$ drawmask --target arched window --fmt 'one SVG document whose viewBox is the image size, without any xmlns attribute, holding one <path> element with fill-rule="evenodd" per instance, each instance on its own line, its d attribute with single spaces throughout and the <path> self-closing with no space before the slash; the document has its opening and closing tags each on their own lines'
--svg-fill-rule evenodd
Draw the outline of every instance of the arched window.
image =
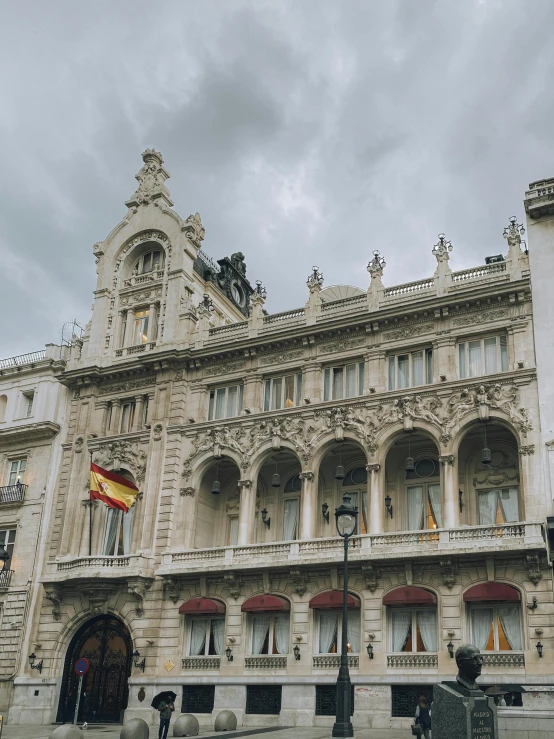
<svg viewBox="0 0 554 739">
<path fill-rule="evenodd" d="M 282 597 L 271 595 L 253 596 L 241 605 L 241 612 L 249 614 L 249 624 L 251 628 L 251 655 L 257 655 L 288 654 L 290 642 L 290 603 Z"/>
<path fill-rule="evenodd" d="M 390 641 L 390 648 L 393 653 L 413 652 L 420 653 L 437 652 L 437 615 L 436 596 L 432 593 L 423 588 L 410 586 L 398 588 L 390 592 L 383 598 L 383 602 L 387 607 L 389 623 Z"/>
<path fill-rule="evenodd" d="M 187 643 L 186 653 L 190 656 L 219 656 L 223 654 L 225 627 L 225 615 L 226 609 L 224 604 L 218 601 L 201 597 L 192 599 L 182 604 L 179 609 L 179 614 L 184 615 L 186 619 Z"/>
<path fill-rule="evenodd" d="M 7 397 L 4 393 L 3 395 L 0 395 L 0 423 L 5 421 L 5 417 L 7 404 Z"/>
<path fill-rule="evenodd" d="M 147 252 L 140 256 L 135 263 L 132 271 L 133 275 L 142 275 L 163 269 L 163 250 L 159 249 Z"/>
<path fill-rule="evenodd" d="M 475 644 L 481 651 L 517 651 L 523 649 L 520 594 L 516 589 L 504 584 L 493 582 L 489 582 L 474 586 L 464 593 L 464 600 L 468 605 L 471 643 Z"/>
<path fill-rule="evenodd" d="M 343 595 L 342 591 L 325 591 L 312 598 L 309 604 L 310 608 L 314 610 L 314 620 L 316 640 L 316 647 L 314 651 L 321 654 L 337 654 L 340 650 L 343 624 L 342 615 Z M 359 654 L 361 647 L 361 638 L 360 599 L 349 592 L 347 604 L 348 609 L 347 640 L 348 652 Z"/>
<path fill-rule="evenodd" d="M 368 530 L 367 482 L 367 470 L 363 467 L 356 467 L 349 471 L 346 475 L 343 481 L 343 488 L 349 488 L 342 491 L 351 497 L 351 504 L 358 508 L 358 516 L 355 534 L 367 534 Z"/>
</svg>

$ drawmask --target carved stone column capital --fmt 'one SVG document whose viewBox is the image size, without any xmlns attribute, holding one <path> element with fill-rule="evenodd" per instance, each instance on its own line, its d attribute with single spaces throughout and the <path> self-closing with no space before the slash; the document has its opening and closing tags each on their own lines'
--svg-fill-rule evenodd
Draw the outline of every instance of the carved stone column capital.
<svg viewBox="0 0 554 739">
<path fill-rule="evenodd" d="M 300 472 L 299 476 L 301 480 L 304 480 L 313 481 L 314 477 L 314 473 L 311 471 L 302 471 L 304 472 Z"/>
<path fill-rule="evenodd" d="M 249 479 L 245 479 L 243 480 L 239 480 L 237 483 L 238 487 L 242 489 L 244 488 L 249 489 L 252 485 L 252 481 Z"/>
<path fill-rule="evenodd" d="M 366 470 L 371 473 L 377 473 L 381 470 L 381 465 L 377 463 L 373 463 L 366 465 Z"/>
<path fill-rule="evenodd" d="M 520 446 L 518 451 L 521 456 L 525 456 L 534 454 L 535 450 L 535 445 L 528 445 L 524 446 Z"/>
<path fill-rule="evenodd" d="M 442 466 L 449 465 L 453 465 L 455 460 L 455 456 L 452 454 L 449 454 L 445 455 L 440 455 L 439 457 L 439 461 Z"/>
</svg>

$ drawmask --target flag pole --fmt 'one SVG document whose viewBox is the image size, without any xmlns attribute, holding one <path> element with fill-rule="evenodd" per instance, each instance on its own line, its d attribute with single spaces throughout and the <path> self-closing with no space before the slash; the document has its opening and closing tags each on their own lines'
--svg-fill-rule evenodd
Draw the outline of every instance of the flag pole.
<svg viewBox="0 0 554 739">
<path fill-rule="evenodd" d="M 90 498 L 90 483 L 89 486 L 89 499 L 88 503 L 89 513 L 89 556 L 92 556 L 92 501 Z M 90 477 L 90 472 L 92 468 L 93 458 L 93 453 L 91 449 L 90 454 L 90 459 L 91 467 L 89 471 L 89 479 Z"/>
</svg>

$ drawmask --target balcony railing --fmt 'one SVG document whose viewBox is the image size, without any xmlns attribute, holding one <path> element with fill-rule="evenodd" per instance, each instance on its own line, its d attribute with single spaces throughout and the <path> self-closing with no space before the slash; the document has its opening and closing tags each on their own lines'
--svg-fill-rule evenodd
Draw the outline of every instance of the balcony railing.
<svg viewBox="0 0 554 739">
<path fill-rule="evenodd" d="M 9 587 L 11 579 L 13 572 L 12 570 L 0 570 L 0 589 L 3 589 Z"/>
<path fill-rule="evenodd" d="M 198 657 L 193 657 L 182 658 L 182 670 L 220 670 L 221 657 L 203 656 Z"/>
<path fill-rule="evenodd" d="M 545 548 L 542 526 L 538 521 L 505 524 L 419 531 L 397 532 L 374 535 L 353 536 L 350 540 L 351 557 L 353 561 L 367 558 L 370 552 L 373 559 L 380 560 L 397 556 L 439 556 L 469 549 L 473 552 L 502 548 Z M 173 552 L 162 555 L 161 574 L 167 574 L 173 569 L 187 569 L 196 570 L 204 567 L 210 569 L 237 566 L 258 566 L 262 564 L 304 562 L 331 559 L 341 560 L 343 556 L 343 541 L 338 537 L 303 541 L 281 542 L 230 547 L 216 547 Z"/>
<path fill-rule="evenodd" d="M 438 657 L 436 654 L 414 653 L 406 653 L 404 654 L 397 654 L 387 655 L 387 667 L 391 668 L 410 669 L 434 669 L 438 667 Z"/>
<path fill-rule="evenodd" d="M 46 350 L 42 350 L 4 359 L 0 359 L 0 369 L 8 369 L 8 368 L 21 366 L 27 364 L 33 364 L 44 360 L 46 356 Z"/>
<path fill-rule="evenodd" d="M 278 655 L 256 655 L 258 656 L 245 657 L 245 669 L 285 669 L 287 666 L 287 657 Z"/>
<path fill-rule="evenodd" d="M 340 655 L 315 655 L 313 658 L 313 668 L 320 669 L 337 669 L 340 665 Z M 348 664 L 349 668 L 359 668 L 359 655 L 348 655 Z"/>
<path fill-rule="evenodd" d="M 120 349 L 117 349 L 115 353 L 116 357 L 128 356 L 142 353 L 154 349 L 156 346 L 156 342 L 148 342 Z"/>
<path fill-rule="evenodd" d="M 0 487 L 0 504 L 13 503 L 20 503 L 24 501 L 25 493 L 27 485 L 18 482 L 17 484 Z"/>
<path fill-rule="evenodd" d="M 113 556 L 115 557 L 104 556 L 82 557 L 67 561 L 57 562 L 57 571 L 59 572 L 83 568 L 88 569 L 106 568 L 117 569 L 130 567 L 131 561 L 131 555 L 127 556 Z"/>
<path fill-rule="evenodd" d="M 525 659 L 523 653 L 509 652 L 503 652 L 505 653 L 482 654 L 484 667 L 521 668 L 525 668 Z"/>
</svg>

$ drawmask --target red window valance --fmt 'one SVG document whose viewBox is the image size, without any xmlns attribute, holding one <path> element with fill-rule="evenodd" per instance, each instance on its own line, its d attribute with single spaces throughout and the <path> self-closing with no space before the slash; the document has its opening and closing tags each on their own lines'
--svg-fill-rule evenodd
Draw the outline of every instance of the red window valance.
<svg viewBox="0 0 554 739">
<path fill-rule="evenodd" d="M 501 583 L 491 582 L 487 582 L 474 586 L 465 592 L 463 596 L 463 600 L 468 603 L 483 602 L 520 602 L 520 594 L 515 588 Z"/>
<path fill-rule="evenodd" d="M 309 605 L 310 608 L 318 610 L 331 610 L 343 608 L 343 592 L 334 590 L 332 591 L 326 591 L 315 596 L 310 600 Z M 360 609 L 360 601 L 358 597 L 349 593 L 347 601 L 347 609 Z"/>
<path fill-rule="evenodd" d="M 245 601 L 241 607 L 241 611 L 253 613 L 262 612 L 286 612 L 290 611 L 290 605 L 289 601 L 278 596 L 264 594 L 252 597 Z"/>
<path fill-rule="evenodd" d="M 204 614 L 209 615 L 225 614 L 225 605 L 218 601 L 202 597 L 191 599 L 183 603 L 179 608 L 179 614 L 184 615 Z"/>
<path fill-rule="evenodd" d="M 397 588 L 391 591 L 384 596 L 383 601 L 384 605 L 390 606 L 413 605 L 436 605 L 437 601 L 436 596 L 431 592 L 423 588 L 412 586 Z"/>
</svg>

